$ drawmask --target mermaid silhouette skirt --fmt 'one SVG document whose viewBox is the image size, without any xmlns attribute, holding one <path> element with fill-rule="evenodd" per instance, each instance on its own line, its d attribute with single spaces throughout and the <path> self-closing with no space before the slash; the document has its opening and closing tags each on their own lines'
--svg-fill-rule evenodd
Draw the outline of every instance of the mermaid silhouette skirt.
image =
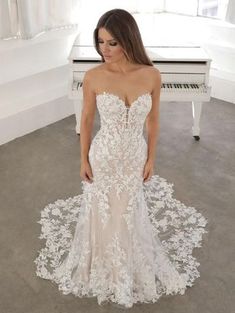
<svg viewBox="0 0 235 313">
<path fill-rule="evenodd" d="M 173 197 L 173 185 L 157 175 L 152 176 L 149 181 L 143 183 L 143 171 L 147 156 L 147 145 L 143 135 L 143 126 L 152 104 L 150 94 L 141 95 L 128 108 L 118 96 L 107 93 L 97 95 L 97 105 L 100 115 L 101 127 L 92 141 L 89 152 L 89 159 L 93 174 L 93 183 L 82 181 L 82 193 L 64 200 L 60 199 L 46 206 L 41 212 L 41 218 L 39 222 L 42 228 L 40 238 L 45 240 L 45 246 L 40 250 L 36 259 L 36 273 L 40 278 L 48 279 L 57 284 L 60 291 L 64 294 L 72 294 L 78 297 L 97 297 L 98 304 L 113 302 L 128 308 L 132 307 L 135 302 L 155 302 L 163 295 L 184 294 L 187 287 L 191 287 L 200 274 L 198 268 L 200 264 L 192 254 L 194 247 L 201 247 L 202 235 L 207 232 L 205 228 L 207 221 L 204 216 L 193 207 L 188 207 Z"/>
</svg>

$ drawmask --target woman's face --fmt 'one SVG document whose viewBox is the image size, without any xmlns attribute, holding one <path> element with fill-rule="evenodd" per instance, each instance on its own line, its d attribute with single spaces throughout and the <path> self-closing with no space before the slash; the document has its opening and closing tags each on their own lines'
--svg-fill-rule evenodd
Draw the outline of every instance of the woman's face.
<svg viewBox="0 0 235 313">
<path fill-rule="evenodd" d="M 117 62 L 125 58 L 125 55 L 122 48 L 119 44 L 105 28 L 100 28 L 98 31 L 98 40 L 99 50 L 104 58 L 105 62 L 110 63 Z"/>
</svg>

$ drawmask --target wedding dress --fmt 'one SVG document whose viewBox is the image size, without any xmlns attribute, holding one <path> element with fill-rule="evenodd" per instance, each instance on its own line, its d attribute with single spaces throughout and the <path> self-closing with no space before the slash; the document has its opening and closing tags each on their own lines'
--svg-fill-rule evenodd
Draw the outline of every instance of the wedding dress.
<svg viewBox="0 0 235 313">
<path fill-rule="evenodd" d="M 157 175 L 153 175 L 149 181 L 143 183 L 143 170 L 147 155 L 147 144 L 144 137 L 144 125 L 146 117 L 152 107 L 152 99 L 150 93 L 142 94 L 129 106 L 115 94 L 105 92 L 97 95 L 97 106 L 100 117 L 101 126 L 92 141 L 89 152 L 89 159 L 93 174 L 93 183 L 82 181 L 82 193 L 64 200 L 60 199 L 46 206 L 41 212 L 40 222 L 42 229 L 39 239 L 46 239 L 45 245 L 39 252 L 37 257 L 34 261 L 37 267 L 36 274 L 57 284 L 60 291 L 64 294 L 73 294 L 77 296 L 97 297 L 98 305 L 110 302 L 129 308 L 138 302 L 155 302 L 163 295 L 184 294 L 187 286 L 192 286 L 195 279 L 201 275 L 197 269 L 200 264 L 192 254 L 193 248 L 201 246 L 202 234 L 209 232 L 205 230 L 207 219 L 193 207 L 189 207 L 172 197 L 173 185 Z"/>
</svg>

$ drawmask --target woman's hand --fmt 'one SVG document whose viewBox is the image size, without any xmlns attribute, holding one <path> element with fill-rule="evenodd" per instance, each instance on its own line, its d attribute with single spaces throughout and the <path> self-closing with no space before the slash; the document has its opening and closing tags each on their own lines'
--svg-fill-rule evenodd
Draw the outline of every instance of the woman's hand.
<svg viewBox="0 0 235 313">
<path fill-rule="evenodd" d="M 92 183 L 93 181 L 93 176 L 91 167 L 89 162 L 88 161 L 84 161 L 81 163 L 80 176 L 82 179 L 83 180 L 88 181 L 86 182 Z"/>
<path fill-rule="evenodd" d="M 154 162 L 150 160 L 147 160 L 144 167 L 143 174 L 143 181 L 145 182 L 149 180 L 150 180 L 150 179 L 154 172 Z"/>
</svg>

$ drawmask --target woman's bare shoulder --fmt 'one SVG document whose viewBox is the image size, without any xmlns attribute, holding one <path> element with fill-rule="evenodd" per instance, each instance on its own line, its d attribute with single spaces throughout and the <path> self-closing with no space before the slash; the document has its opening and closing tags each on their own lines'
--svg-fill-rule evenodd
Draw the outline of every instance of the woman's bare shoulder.
<svg viewBox="0 0 235 313">
<path fill-rule="evenodd" d="M 90 68 L 92 69 L 87 70 L 85 74 L 85 78 L 90 80 L 91 79 L 97 79 L 97 75 L 98 77 L 104 70 L 104 64 L 102 64 L 104 63 L 100 64 L 97 66 Z"/>
<path fill-rule="evenodd" d="M 152 90 L 159 90 L 161 89 L 162 81 L 161 74 L 158 68 L 157 68 L 153 66 L 148 66 L 150 67 L 146 68 L 146 79 L 148 76 L 148 81 L 149 81 L 152 87 Z"/>
<path fill-rule="evenodd" d="M 160 71 L 156 67 L 147 65 L 144 65 L 141 70 L 141 76 L 143 80 L 148 82 L 149 87 L 153 90 L 157 88 L 158 89 L 160 88 L 161 84 L 161 75 Z"/>
<path fill-rule="evenodd" d="M 90 86 L 90 89 L 95 93 L 97 93 L 97 90 L 99 90 L 100 83 L 101 85 L 104 80 L 104 77 L 105 67 L 103 63 L 90 69 L 86 71 L 85 75 L 83 79 L 83 84 L 87 86 Z"/>
<path fill-rule="evenodd" d="M 142 69 L 146 75 L 151 75 L 148 77 L 154 78 L 152 79 L 156 79 L 160 77 L 161 75 L 159 70 L 154 66 L 144 65 L 142 68 Z"/>
</svg>

